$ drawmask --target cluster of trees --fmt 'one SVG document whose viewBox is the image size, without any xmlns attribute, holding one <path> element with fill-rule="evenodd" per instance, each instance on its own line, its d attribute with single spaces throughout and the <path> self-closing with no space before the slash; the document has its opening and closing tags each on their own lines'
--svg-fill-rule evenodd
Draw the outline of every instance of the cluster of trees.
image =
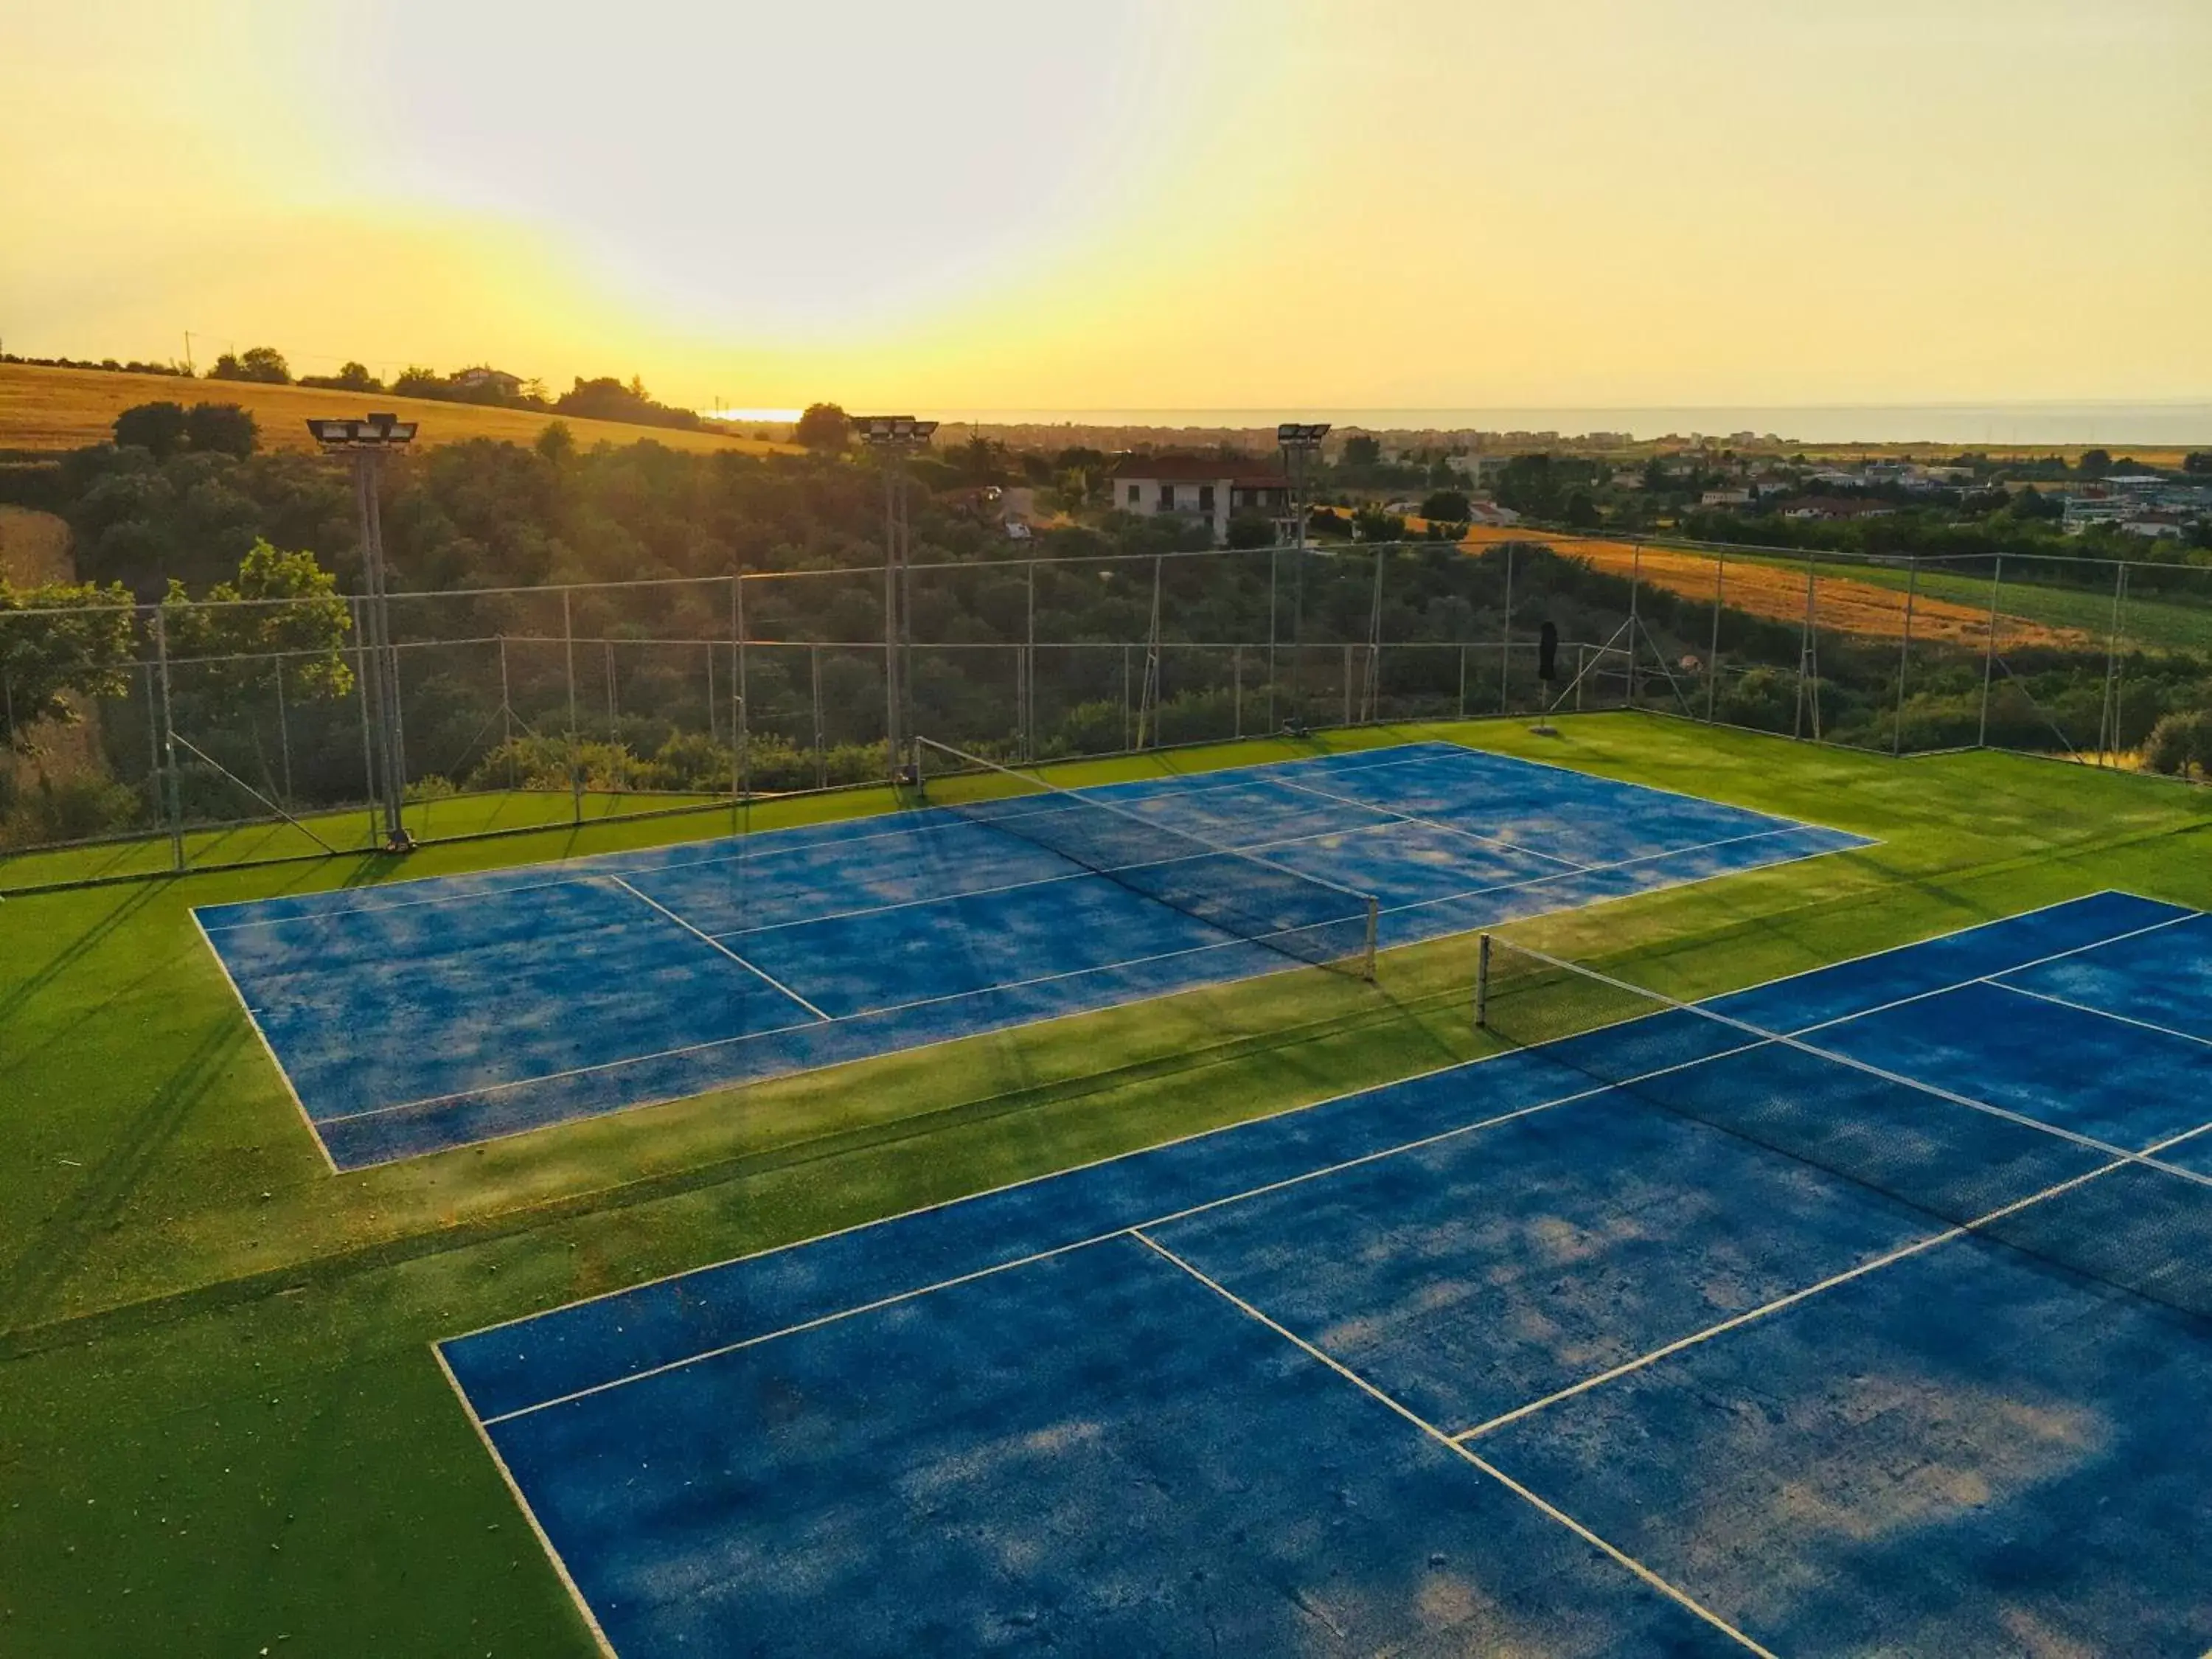
<svg viewBox="0 0 2212 1659">
<path fill-rule="evenodd" d="M 419 365 L 408 365 L 387 385 L 358 361 L 348 361 L 332 375 L 300 375 L 295 383 L 306 386 L 362 393 L 389 392 L 396 396 L 443 401 L 547 410 L 574 416 L 687 429 L 701 425 L 697 412 L 660 403 L 652 397 L 640 378 L 634 376 L 626 383 L 615 377 L 575 378 L 569 392 L 551 397 L 542 381 L 501 374 L 484 368 L 466 368 L 446 374 Z M 289 362 L 282 352 L 270 346 L 255 346 L 238 354 L 222 353 L 209 373 L 209 379 L 275 384 L 295 384 Z"/>
<path fill-rule="evenodd" d="M 404 456 L 386 470 L 383 526 L 397 589 L 445 596 L 398 607 L 416 787 L 566 787 L 572 763 L 611 788 L 720 789 L 738 766 L 766 788 L 866 776 L 879 762 L 882 630 L 880 482 L 863 458 L 828 443 L 800 455 L 682 454 L 652 441 L 582 450 L 557 421 L 531 447 L 479 440 Z M 122 669 L 147 647 L 117 603 L 157 605 L 178 674 L 179 726 L 221 765 L 187 767 L 188 811 L 239 815 L 238 777 L 270 799 L 335 805 L 361 790 L 346 592 L 359 588 L 354 513 L 345 473 L 313 454 L 271 453 L 195 430 L 197 410 L 167 404 L 131 411 L 112 443 L 77 452 L 51 468 L 50 497 L 72 524 L 82 586 L 0 595 L 0 607 L 64 613 L 0 640 L 19 748 L 78 702 L 123 696 Z M 1203 546 L 1202 525 L 1118 514 L 1016 547 L 963 506 L 979 483 L 1036 480 L 1086 500 L 1108 458 L 1091 449 L 1027 454 L 977 440 L 913 459 L 915 558 L 947 568 L 915 580 L 914 686 L 925 729 L 985 745 L 1012 726 L 1013 647 L 1037 630 L 1037 746 L 1047 754 L 1121 746 L 1144 665 L 1123 647 L 1149 629 L 1152 555 Z M 1510 558 L 1513 636 L 1524 642 L 1547 620 L 1569 641 L 1601 641 L 1626 614 L 1627 580 L 1545 550 L 1531 543 L 1473 556 L 1443 540 L 1386 554 L 1378 714 L 1411 716 L 1497 708 Z M 1153 732 L 1170 740 L 1255 730 L 1304 696 L 1318 719 L 1366 705 L 1358 663 L 1374 603 L 1372 544 L 1397 541 L 1404 522 L 1371 509 L 1315 520 L 1327 539 L 1298 586 L 1308 653 L 1277 659 L 1170 647 Z M 1725 611 L 1716 703 L 1722 718 L 1787 732 L 1817 697 L 1826 734 L 1885 744 L 1895 732 L 1895 646 L 1824 641 L 1819 681 L 1799 678 L 1796 626 Z M 1263 641 L 1271 590 L 1285 638 L 1293 613 L 1264 556 L 1164 562 L 1163 611 L 1170 641 Z M 2081 733 L 2099 725 L 2104 653 L 2056 648 L 2016 654 L 1994 711 L 1998 740 L 2049 746 L 2051 710 Z M 1981 694 L 1979 660 L 1916 656 L 1904 735 L 1909 744 L 1973 740 Z M 2212 666 L 2176 653 L 2130 665 L 2123 737 L 2132 744 L 2212 704 Z M 1641 612 L 1685 696 L 1702 713 L 1712 611 L 1645 586 Z M 749 640 L 745 692 L 750 747 L 738 754 L 731 701 L 729 584 L 578 589 L 567 607 L 531 592 L 548 585 L 726 576 L 738 572 L 799 578 L 745 584 Z M 137 823 L 154 811 L 144 728 L 118 719 L 101 730 L 114 781 L 99 811 Z M 1591 480 L 1583 460 L 1526 456 L 1508 467 L 1504 495 L 1566 508 Z M 1455 526 L 1465 495 L 1440 485 L 1422 500 L 1425 518 Z M 1018 561 L 1032 553 L 1063 562 L 1030 578 Z M 564 737 L 572 697 L 583 730 L 580 752 Z M 534 648 L 562 638 L 564 609 L 579 649 Z M 1676 690 L 1656 678 L 1644 695 L 1670 707 Z M 1516 707 L 1535 695 L 1519 658 Z M 188 598 L 295 603 L 196 606 Z M 1884 520 L 1820 528 L 1873 532 Z"/>
<path fill-rule="evenodd" d="M 134 406 L 124 411 L 113 423 L 115 445 L 145 449 L 157 462 L 185 450 L 225 454 L 243 459 L 258 448 L 258 424 L 252 414 L 234 404 L 198 403 L 188 409 L 175 402 L 159 401 Z"/>
<path fill-rule="evenodd" d="M 189 372 L 180 363 L 117 360 L 112 357 L 96 361 L 59 357 L 31 356 L 0 352 L 0 363 L 86 370 L 189 377 Z"/>
</svg>

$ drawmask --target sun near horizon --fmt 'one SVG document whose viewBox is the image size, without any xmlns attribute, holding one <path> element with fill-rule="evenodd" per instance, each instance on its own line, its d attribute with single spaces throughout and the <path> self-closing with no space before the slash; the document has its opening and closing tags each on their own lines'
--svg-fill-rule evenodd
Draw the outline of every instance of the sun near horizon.
<svg viewBox="0 0 2212 1659">
<path fill-rule="evenodd" d="M 0 75 L 0 348 L 26 355 L 165 358 L 274 344 L 302 372 L 492 362 L 526 375 L 638 374 L 670 402 L 763 412 L 827 398 L 939 409 L 1544 406 L 2197 398 L 2212 393 L 2211 9 L 2176 0 L 1780 7 L 1735 0 L 1540 9 L 1503 3 L 957 3 L 945 8 L 421 3 L 334 9 L 106 2 L 15 16 Z"/>
</svg>

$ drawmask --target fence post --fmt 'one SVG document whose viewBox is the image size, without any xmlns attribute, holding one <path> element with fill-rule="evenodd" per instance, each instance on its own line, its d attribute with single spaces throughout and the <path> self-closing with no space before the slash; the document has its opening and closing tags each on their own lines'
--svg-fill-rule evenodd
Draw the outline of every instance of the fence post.
<svg viewBox="0 0 2212 1659">
<path fill-rule="evenodd" d="M 1811 678 L 1814 665 L 1813 639 L 1816 585 L 1816 553 L 1808 549 L 1806 566 L 1804 615 L 1801 623 L 1801 637 L 1795 712 L 1793 719 L 1793 739 L 1802 739 L 1805 734 L 1805 719 L 1808 698 L 1812 696 Z M 1814 714 L 1814 738 L 1818 737 L 1817 709 Z"/>
<path fill-rule="evenodd" d="M 1243 736 L 1242 682 L 1242 645 L 1232 645 L 1232 732 L 1235 738 L 1241 740 Z"/>
<path fill-rule="evenodd" d="M 373 848 L 378 843 L 379 809 L 375 756 L 369 702 L 369 684 L 362 599 L 356 596 L 349 603 L 354 617 L 355 666 L 363 754 L 365 796 L 368 817 L 368 845 Z"/>
<path fill-rule="evenodd" d="M 819 643 L 809 646 L 812 730 L 812 744 L 815 753 L 817 788 L 827 787 L 826 750 L 824 746 Z"/>
<path fill-rule="evenodd" d="M 1019 669 L 1023 690 L 1022 708 L 1021 753 L 1025 762 L 1036 759 L 1036 559 L 1026 561 L 1024 643 Z"/>
<path fill-rule="evenodd" d="M 503 630 L 497 637 L 501 702 L 501 706 L 502 739 L 502 750 L 507 757 L 511 789 L 519 788 L 519 775 L 514 744 L 514 720 L 507 641 Z"/>
<path fill-rule="evenodd" d="M 733 803 L 750 803 L 750 731 L 742 573 L 733 573 L 732 580 L 731 618 L 733 659 Z"/>
<path fill-rule="evenodd" d="M 1510 714 L 1510 693 L 1514 545 L 1510 540 L 1504 546 L 1504 619 L 1501 641 L 1500 714 Z"/>
<path fill-rule="evenodd" d="M 1716 722 L 1717 684 L 1720 672 L 1720 640 L 1724 605 L 1725 553 L 1716 556 L 1716 581 L 1711 643 L 1707 667 L 1708 694 L 1705 719 L 1709 725 Z"/>
<path fill-rule="evenodd" d="M 577 696 L 574 659 L 574 642 L 570 590 L 565 586 L 562 589 L 562 599 L 568 708 L 568 769 L 571 775 L 572 823 L 580 825 L 582 820 L 583 781 L 577 726 Z"/>
<path fill-rule="evenodd" d="M 1997 620 L 2002 580 L 2002 556 L 1996 556 L 1988 617 L 1984 679 L 1981 696 L 1978 747 L 1986 747 L 1990 702 L 1995 662 Z"/>
<path fill-rule="evenodd" d="M 1348 726 L 1352 724 L 1352 678 L 1353 647 L 1347 643 L 1343 648 L 1343 666 L 1341 680 L 1343 724 Z"/>
<path fill-rule="evenodd" d="M 146 708 L 146 726 L 149 740 L 149 781 L 158 792 L 161 786 L 160 726 L 155 682 L 155 666 L 149 661 L 141 664 Z M 367 734 L 367 728 L 364 723 L 364 739 Z"/>
<path fill-rule="evenodd" d="M 706 708 L 708 717 L 710 742 L 719 741 L 720 728 L 715 682 L 714 662 L 715 651 L 714 643 L 709 639 L 703 642 L 706 675 Z"/>
<path fill-rule="evenodd" d="M 1279 548 L 1278 544 L 1270 548 L 1268 595 L 1268 629 L 1267 646 L 1266 671 L 1267 690 L 1267 728 L 1271 734 L 1281 730 L 1277 716 L 1277 690 L 1278 582 Z"/>
<path fill-rule="evenodd" d="M 1457 716 L 1462 721 L 1467 718 L 1467 685 L 1468 647 L 1463 641 L 1457 647 L 1458 660 L 1458 684 Z"/>
<path fill-rule="evenodd" d="M 2098 763 L 2100 768 L 2106 764 L 2107 753 L 2118 757 L 2120 711 L 2116 696 L 2122 601 L 2126 567 L 2124 563 L 2117 565 L 2111 625 L 2108 630 L 2107 668 L 2100 713 Z"/>
<path fill-rule="evenodd" d="M 1906 696 L 1910 647 L 1915 611 L 1919 559 L 1915 556 L 1911 563 L 1899 667 L 1897 702 L 1893 735 L 1893 758 L 1901 757 L 1903 716 Z"/>
<path fill-rule="evenodd" d="M 186 866 L 182 831 L 180 792 L 177 765 L 170 665 L 167 649 L 165 618 L 161 611 L 156 606 L 153 617 L 161 696 L 161 726 L 165 779 L 164 795 L 171 842 L 173 870 L 181 873 Z"/>
<path fill-rule="evenodd" d="M 2123 561 L 2119 565 L 2116 579 L 2116 635 L 2122 647 L 2116 651 L 2112 690 L 2113 717 L 2113 745 L 2116 751 L 2119 749 L 2121 725 L 2124 712 L 2125 658 L 2124 645 L 2127 627 L 2125 610 L 2130 566 Z"/>
<path fill-rule="evenodd" d="M 1640 565 L 1642 542 L 1632 541 L 1630 606 L 1627 633 L 1626 699 L 1629 707 L 1633 709 L 1638 701 L 1638 641 L 1640 637 Z"/>
<path fill-rule="evenodd" d="M 289 731 L 289 717 L 284 681 L 284 657 L 280 653 L 273 659 L 279 732 L 280 752 L 284 802 L 289 807 L 294 798 L 292 757 Z"/>
<path fill-rule="evenodd" d="M 1123 752 L 1129 752 L 1133 748 L 1131 728 L 1131 660 L 1130 647 L 1125 644 L 1121 651 L 1121 701 L 1123 714 Z"/>
</svg>

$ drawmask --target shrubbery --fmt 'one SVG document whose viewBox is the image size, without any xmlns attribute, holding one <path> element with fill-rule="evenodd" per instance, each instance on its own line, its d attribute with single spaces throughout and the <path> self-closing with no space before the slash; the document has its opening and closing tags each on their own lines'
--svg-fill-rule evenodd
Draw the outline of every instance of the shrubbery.
<svg viewBox="0 0 2212 1659">
<path fill-rule="evenodd" d="M 2160 720 L 2149 734 L 2143 749 L 2143 763 L 2151 770 L 2173 775 L 2212 777 L 2212 708 L 2170 713 Z"/>
</svg>

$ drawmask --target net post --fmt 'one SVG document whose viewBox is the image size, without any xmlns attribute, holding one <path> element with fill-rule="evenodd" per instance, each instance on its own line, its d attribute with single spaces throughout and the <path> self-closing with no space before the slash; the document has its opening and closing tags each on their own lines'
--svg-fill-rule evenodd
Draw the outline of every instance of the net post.
<svg viewBox="0 0 2212 1659">
<path fill-rule="evenodd" d="M 1478 1030 L 1486 1030 L 1492 964 L 1492 935 L 1486 932 L 1479 934 L 1474 1008 L 1474 1024 Z"/>
<path fill-rule="evenodd" d="M 1376 977 L 1376 960 L 1379 929 L 1379 896 L 1371 894 L 1367 896 L 1362 977 L 1369 983 L 1375 983 Z"/>
</svg>

